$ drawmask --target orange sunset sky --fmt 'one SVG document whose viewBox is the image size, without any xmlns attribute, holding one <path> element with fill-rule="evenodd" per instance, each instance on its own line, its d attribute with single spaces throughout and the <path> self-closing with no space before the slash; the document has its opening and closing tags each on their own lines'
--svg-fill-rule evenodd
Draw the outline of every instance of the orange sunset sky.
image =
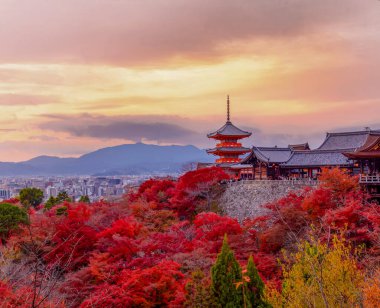
<svg viewBox="0 0 380 308">
<path fill-rule="evenodd" d="M 380 0 L 233 0 L 0 0 L 0 161 L 20 161 L 39 155 L 76 156 L 102 147 L 140 141 L 157 144 L 193 144 L 200 147 L 211 146 L 205 134 L 220 127 L 225 122 L 225 98 L 230 93 L 232 104 L 232 119 L 235 124 L 254 133 L 245 145 L 284 145 L 309 141 L 313 147 L 321 142 L 326 132 L 362 128 L 367 126 L 380 129 Z"/>
</svg>

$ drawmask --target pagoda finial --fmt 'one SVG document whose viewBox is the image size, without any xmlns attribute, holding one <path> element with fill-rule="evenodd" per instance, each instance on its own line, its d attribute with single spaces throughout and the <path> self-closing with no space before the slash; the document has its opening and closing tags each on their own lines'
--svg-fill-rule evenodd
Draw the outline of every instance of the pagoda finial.
<svg viewBox="0 0 380 308">
<path fill-rule="evenodd" d="M 228 94 L 227 97 L 227 122 L 230 122 L 230 99 Z"/>
</svg>

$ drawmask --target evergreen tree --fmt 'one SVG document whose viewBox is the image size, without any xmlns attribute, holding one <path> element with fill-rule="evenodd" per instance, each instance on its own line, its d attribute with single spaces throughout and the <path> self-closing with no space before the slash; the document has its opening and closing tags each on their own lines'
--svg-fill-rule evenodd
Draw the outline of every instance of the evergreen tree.
<svg viewBox="0 0 380 308">
<path fill-rule="evenodd" d="M 52 196 L 49 198 L 45 204 L 45 209 L 49 209 L 48 210 L 55 206 L 64 202 L 70 202 L 72 201 L 70 197 L 68 195 L 66 191 L 63 191 L 59 192 L 56 198 Z"/>
<path fill-rule="evenodd" d="M 20 201 L 23 206 L 27 208 L 32 207 L 36 208 L 39 204 L 40 205 L 43 200 L 44 195 L 42 190 L 41 190 L 37 188 L 25 188 L 21 190 L 19 195 Z"/>
<path fill-rule="evenodd" d="M 245 307 L 261 307 L 259 308 L 268 307 L 272 307 L 263 300 L 264 296 L 264 290 L 265 286 L 258 272 L 256 267 L 252 256 L 250 256 L 247 266 L 246 272 L 244 275 L 243 280 L 245 283 L 244 289 L 245 303 L 246 303 Z"/>
<path fill-rule="evenodd" d="M 6 203 L 2 203 L 0 206 L 0 238 L 3 245 L 8 238 L 11 232 L 18 229 L 20 224 L 28 224 L 28 218 L 26 210 L 17 206 L 10 204 Z"/>
<path fill-rule="evenodd" d="M 237 287 L 237 285 L 242 279 L 241 269 L 239 264 L 236 260 L 233 252 L 228 245 L 227 235 L 225 235 L 221 252 L 218 256 L 216 261 L 211 270 L 211 276 L 212 280 L 211 289 L 213 299 L 217 307 L 229 308 L 228 307 L 234 308 L 239 307 L 243 307 L 243 297 L 242 288 Z"/>
<path fill-rule="evenodd" d="M 90 203 L 90 199 L 88 195 L 84 195 L 80 197 L 79 202 L 88 203 Z"/>
<path fill-rule="evenodd" d="M 46 202 L 44 207 L 46 208 L 44 209 L 48 209 L 48 210 L 55 206 L 57 203 L 57 201 L 55 197 L 54 196 L 50 196 L 50 197 Z"/>
<path fill-rule="evenodd" d="M 55 204 L 59 204 L 62 203 L 66 201 L 67 202 L 72 202 L 72 201 L 67 192 L 66 191 L 62 191 L 60 192 L 59 192 L 56 199 L 57 203 Z"/>
</svg>

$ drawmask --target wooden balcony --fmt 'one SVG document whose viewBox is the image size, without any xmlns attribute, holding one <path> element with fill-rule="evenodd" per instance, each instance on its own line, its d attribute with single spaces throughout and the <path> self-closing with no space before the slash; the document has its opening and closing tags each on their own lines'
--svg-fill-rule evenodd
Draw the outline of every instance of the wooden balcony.
<svg viewBox="0 0 380 308">
<path fill-rule="evenodd" d="M 380 186 L 380 175 L 360 175 L 359 180 L 360 184 L 379 184 Z"/>
</svg>

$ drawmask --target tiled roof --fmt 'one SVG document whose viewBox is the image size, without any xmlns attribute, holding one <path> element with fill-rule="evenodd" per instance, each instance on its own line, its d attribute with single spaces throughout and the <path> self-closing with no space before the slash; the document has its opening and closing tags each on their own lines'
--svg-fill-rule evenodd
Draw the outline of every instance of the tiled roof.
<svg viewBox="0 0 380 308">
<path fill-rule="evenodd" d="M 288 161 L 281 166 L 288 167 L 299 167 L 316 166 L 314 167 L 323 166 L 347 166 L 353 163 L 345 156 L 341 152 L 337 151 L 329 151 L 314 150 L 310 151 L 297 151 L 293 153 Z"/>
<path fill-rule="evenodd" d="M 259 160 L 263 162 L 272 163 L 282 163 L 287 161 L 290 157 L 291 153 L 291 149 L 287 148 L 273 147 L 255 147 L 255 145 L 252 149 L 251 153 L 244 158 L 243 159 L 241 163 L 245 164 L 249 164 L 251 160 L 255 157 Z"/>
<path fill-rule="evenodd" d="M 218 136 L 230 136 L 243 137 L 247 137 L 251 136 L 252 133 L 247 132 L 240 129 L 234 125 L 229 121 L 227 121 L 226 124 L 215 132 L 208 134 L 207 136 L 210 138 Z"/>
<path fill-rule="evenodd" d="M 380 134 L 380 131 L 375 131 L 368 130 L 364 131 L 351 132 L 337 133 L 327 133 L 325 141 L 322 144 L 317 150 L 338 150 L 353 151 L 363 146 L 366 142 L 369 135 L 374 134 Z"/>
<path fill-rule="evenodd" d="M 289 159 L 292 152 L 289 148 L 267 147 L 253 147 L 253 151 L 257 158 L 260 160 L 273 163 L 281 163 L 285 162 Z"/>
<path fill-rule="evenodd" d="M 299 150 L 310 150 L 310 147 L 308 143 L 305 143 L 301 144 L 296 144 L 288 145 L 288 149 L 289 147 L 292 151 Z"/>
<path fill-rule="evenodd" d="M 243 169 L 252 168 L 252 165 L 244 164 L 238 163 L 240 164 L 234 164 L 230 165 L 230 168 L 233 169 Z"/>
</svg>

